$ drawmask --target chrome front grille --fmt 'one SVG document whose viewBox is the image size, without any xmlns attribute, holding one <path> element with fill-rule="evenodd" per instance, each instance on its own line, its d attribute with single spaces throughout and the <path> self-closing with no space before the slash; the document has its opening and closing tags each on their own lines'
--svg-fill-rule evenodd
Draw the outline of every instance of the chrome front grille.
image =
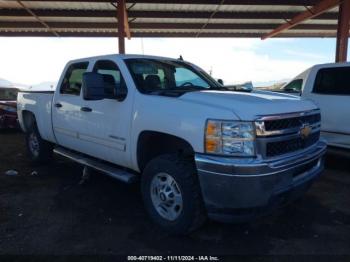
<svg viewBox="0 0 350 262">
<path fill-rule="evenodd" d="M 319 110 L 312 110 L 312 111 L 282 115 L 264 116 L 255 121 L 256 128 L 257 142 L 257 152 L 265 158 L 276 157 L 308 148 L 317 143 L 320 136 L 320 126 L 321 116 Z"/>
<path fill-rule="evenodd" d="M 266 131 L 271 131 L 287 129 L 294 128 L 299 128 L 303 124 L 308 124 L 310 125 L 319 123 L 321 118 L 319 114 L 315 114 L 311 115 L 307 115 L 298 117 L 296 117 L 281 119 L 266 121 L 264 122 Z"/>
</svg>

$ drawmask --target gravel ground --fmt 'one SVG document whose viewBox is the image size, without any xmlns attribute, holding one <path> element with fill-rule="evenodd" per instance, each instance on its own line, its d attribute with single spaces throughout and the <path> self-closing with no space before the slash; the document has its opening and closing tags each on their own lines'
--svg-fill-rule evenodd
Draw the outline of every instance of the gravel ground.
<svg viewBox="0 0 350 262">
<path fill-rule="evenodd" d="M 122 255 L 147 255 L 154 254 L 173 255 L 192 254 L 196 255 L 209 254 L 222 256 L 235 254 L 246 255 L 336 255 L 343 255 L 350 260 L 350 159 L 327 155 L 326 169 L 322 176 L 302 199 L 270 216 L 249 224 L 237 225 L 208 222 L 203 228 L 187 237 L 173 237 L 159 230 L 148 218 L 143 207 L 138 185 L 129 186 L 102 175 L 93 175 L 86 184 L 79 185 L 82 168 L 76 164 L 57 157 L 50 165 L 32 167 L 26 156 L 23 135 L 17 132 L 1 131 L 0 136 L 0 255 L 93 255 L 97 256 Z M 13 168 L 20 173 L 16 176 L 7 176 L 4 172 Z M 38 174 L 31 174 L 34 170 Z"/>
</svg>

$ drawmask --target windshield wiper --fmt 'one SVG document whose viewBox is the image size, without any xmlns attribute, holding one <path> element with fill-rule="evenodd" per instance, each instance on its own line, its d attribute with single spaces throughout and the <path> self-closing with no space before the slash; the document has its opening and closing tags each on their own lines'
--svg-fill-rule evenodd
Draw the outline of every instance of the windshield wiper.
<svg viewBox="0 0 350 262">
<path fill-rule="evenodd" d="M 189 92 L 201 91 L 204 89 L 193 88 L 189 89 L 188 88 L 184 89 L 161 89 L 149 92 L 148 93 L 148 94 L 153 95 L 172 96 L 173 96 L 177 97 Z"/>
<path fill-rule="evenodd" d="M 223 86 L 222 87 L 216 86 L 214 86 L 216 87 L 212 86 L 208 89 L 210 90 L 225 91 L 231 91 L 229 89 Z"/>
<path fill-rule="evenodd" d="M 217 86 L 218 87 L 212 86 L 208 88 L 205 88 L 201 86 L 197 86 L 193 85 L 194 86 L 186 86 L 186 88 L 182 88 L 166 89 L 160 89 L 152 91 L 147 92 L 148 94 L 155 95 L 163 95 L 178 96 L 183 95 L 183 94 L 188 92 L 203 91 L 213 90 L 224 91 L 231 91 L 225 87 L 221 87 Z"/>
</svg>

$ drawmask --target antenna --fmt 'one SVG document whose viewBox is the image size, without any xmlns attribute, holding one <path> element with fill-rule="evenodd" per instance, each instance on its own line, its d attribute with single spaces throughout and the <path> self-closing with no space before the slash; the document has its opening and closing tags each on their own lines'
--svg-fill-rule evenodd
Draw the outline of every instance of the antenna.
<svg viewBox="0 0 350 262">
<path fill-rule="evenodd" d="M 181 56 L 183 55 L 180 55 L 179 60 L 184 61 L 183 57 Z"/>
</svg>

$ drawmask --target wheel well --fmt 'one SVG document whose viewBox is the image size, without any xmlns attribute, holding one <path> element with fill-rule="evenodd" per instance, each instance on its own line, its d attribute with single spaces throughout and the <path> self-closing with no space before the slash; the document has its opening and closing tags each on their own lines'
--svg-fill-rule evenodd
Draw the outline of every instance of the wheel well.
<svg viewBox="0 0 350 262">
<path fill-rule="evenodd" d="M 158 156 L 163 154 L 178 153 L 190 156 L 194 156 L 194 151 L 191 145 L 185 140 L 176 136 L 164 133 L 152 131 L 143 131 L 139 136 L 137 146 L 137 156 L 138 166 L 141 172 L 143 170 L 149 161 Z"/>
<path fill-rule="evenodd" d="M 32 112 L 25 110 L 22 112 L 23 124 L 26 132 L 30 131 L 36 125 L 36 121 L 35 116 Z"/>
</svg>

